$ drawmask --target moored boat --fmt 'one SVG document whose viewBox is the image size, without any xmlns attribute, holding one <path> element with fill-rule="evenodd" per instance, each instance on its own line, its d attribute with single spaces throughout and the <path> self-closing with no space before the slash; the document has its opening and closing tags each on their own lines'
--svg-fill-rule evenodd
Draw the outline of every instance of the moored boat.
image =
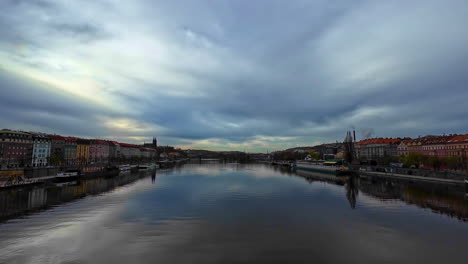
<svg viewBox="0 0 468 264">
<path fill-rule="evenodd" d="M 110 167 L 105 167 L 100 169 L 96 171 L 88 172 L 84 173 L 81 177 L 89 179 L 90 178 L 109 177 L 113 177 L 117 176 L 121 172 L 118 167 L 114 166 L 108 166 Z"/>
<path fill-rule="evenodd" d="M 69 169 L 62 172 L 57 173 L 55 180 L 57 182 L 62 182 L 75 181 L 80 177 L 81 173 L 82 172 L 78 169 Z"/>
<path fill-rule="evenodd" d="M 348 172 L 348 169 L 343 165 L 343 161 L 339 160 L 331 160 L 329 161 L 296 161 L 296 163 L 292 166 L 297 170 L 303 170 L 322 173 L 330 174 L 339 176 L 344 175 Z"/>
<path fill-rule="evenodd" d="M 151 165 L 138 165 L 138 169 L 141 170 L 147 170 L 151 168 Z"/>
<path fill-rule="evenodd" d="M 132 173 L 137 172 L 138 172 L 139 168 L 139 166 L 137 165 L 132 165 L 131 167 L 130 165 L 130 170 Z"/>
<path fill-rule="evenodd" d="M 130 165 L 126 164 L 127 165 L 121 165 L 117 166 L 120 171 L 122 172 L 126 171 L 130 171 L 131 168 Z"/>
</svg>

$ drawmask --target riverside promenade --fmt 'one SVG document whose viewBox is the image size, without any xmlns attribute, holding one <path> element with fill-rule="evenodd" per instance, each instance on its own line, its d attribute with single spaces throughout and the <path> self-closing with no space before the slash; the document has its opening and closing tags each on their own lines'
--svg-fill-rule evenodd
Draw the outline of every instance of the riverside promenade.
<svg viewBox="0 0 468 264">
<path fill-rule="evenodd" d="M 358 171 L 360 177 L 364 176 L 365 177 L 369 177 L 367 176 L 373 177 L 394 178 L 411 181 L 419 181 L 437 183 L 447 184 L 458 185 L 465 185 L 465 184 L 464 180 L 448 179 L 438 178 L 432 177 L 428 177 L 412 175 L 407 175 L 388 172 L 374 172 L 362 171 Z"/>
</svg>

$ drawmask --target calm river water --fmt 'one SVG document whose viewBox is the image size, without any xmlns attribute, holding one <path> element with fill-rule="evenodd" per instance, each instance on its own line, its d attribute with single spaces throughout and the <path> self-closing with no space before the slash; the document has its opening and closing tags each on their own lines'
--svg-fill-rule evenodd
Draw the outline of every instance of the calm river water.
<svg viewBox="0 0 468 264">
<path fill-rule="evenodd" d="M 268 165 L 206 164 L 187 164 L 182 167 L 172 170 L 123 175 L 110 179 L 94 179 L 63 187 L 38 187 L 21 190 L 5 190 L 0 192 L 0 263 L 396 263 L 468 263 L 468 200 L 463 190 L 454 187 L 426 185 L 385 180 L 357 179 L 341 182 L 330 181 L 317 175 L 282 171 Z"/>
</svg>

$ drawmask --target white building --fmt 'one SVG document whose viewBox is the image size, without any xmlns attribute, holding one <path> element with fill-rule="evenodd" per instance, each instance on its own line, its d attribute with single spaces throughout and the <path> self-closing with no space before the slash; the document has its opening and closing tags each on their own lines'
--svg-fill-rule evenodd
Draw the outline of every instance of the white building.
<svg viewBox="0 0 468 264">
<path fill-rule="evenodd" d="M 33 142 L 33 147 L 32 160 L 31 164 L 33 167 L 37 167 L 48 166 L 50 161 L 51 144 L 51 140 L 47 135 L 38 133 L 30 133 L 32 134 Z"/>
</svg>

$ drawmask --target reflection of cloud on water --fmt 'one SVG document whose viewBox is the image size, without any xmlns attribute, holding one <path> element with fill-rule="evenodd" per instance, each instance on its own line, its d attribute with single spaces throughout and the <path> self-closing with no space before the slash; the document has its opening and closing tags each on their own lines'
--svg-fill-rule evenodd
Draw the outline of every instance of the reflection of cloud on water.
<svg viewBox="0 0 468 264">
<path fill-rule="evenodd" d="M 87 247 L 97 247 L 101 244 L 106 244 L 115 233 L 111 232 L 100 232 L 107 229 L 102 227 L 111 224 L 124 208 L 124 204 L 135 192 L 139 192 L 145 187 L 143 182 L 136 183 L 124 186 L 115 189 L 105 195 L 89 196 L 81 200 L 63 205 L 22 219 L 10 221 L 0 226 L 0 235 L 4 238 L 0 241 L 0 262 L 11 257 L 19 257 L 22 263 L 60 263 L 68 261 L 67 256 L 81 254 L 87 254 Z M 14 235 L 8 237 L 1 234 L 4 232 Z"/>
<path fill-rule="evenodd" d="M 393 208 L 398 209 L 407 205 L 403 202 L 397 199 L 380 199 L 376 197 L 370 196 L 366 194 L 361 192 L 360 194 L 359 201 L 359 206 L 363 207 L 376 208 L 381 208 L 384 210 Z"/>
<path fill-rule="evenodd" d="M 332 263 L 374 263 L 383 260 L 394 263 L 418 263 L 430 256 L 430 261 L 441 263 L 450 257 L 457 245 L 467 244 L 467 237 L 457 236 L 463 225 L 444 225 L 444 219 L 415 214 L 416 209 L 412 207 L 408 210 L 401 202 L 391 202 L 402 206 L 400 216 L 382 206 L 382 202 L 360 192 L 358 210 L 350 210 L 346 198 L 346 190 L 341 186 L 325 182 L 313 182 L 309 184 L 299 177 L 256 177 L 265 173 L 261 168 L 257 176 L 250 170 L 237 171 L 222 169 L 218 177 L 202 177 L 197 170 L 158 173 L 156 186 L 146 179 L 102 196 L 96 196 L 25 219 L 0 226 L 0 262 L 10 263 L 13 258 L 22 263 L 50 263 L 79 262 L 90 263 L 225 263 L 229 262 L 284 263 L 294 263 L 309 260 Z M 427 231 L 428 226 L 440 227 L 440 232 L 435 236 Z M 365 210 L 374 205 L 376 210 Z M 429 250 L 437 246 L 437 251 Z"/>
</svg>

